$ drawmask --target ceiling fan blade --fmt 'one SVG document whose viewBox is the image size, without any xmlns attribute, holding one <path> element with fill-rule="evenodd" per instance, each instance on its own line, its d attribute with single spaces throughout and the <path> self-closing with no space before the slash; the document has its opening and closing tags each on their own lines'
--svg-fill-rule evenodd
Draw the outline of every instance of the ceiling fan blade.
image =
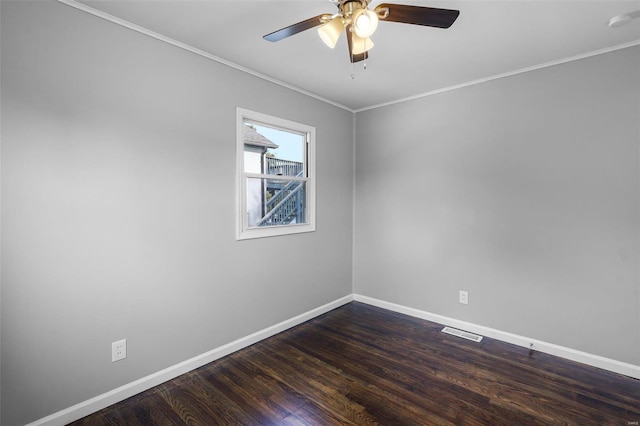
<svg viewBox="0 0 640 426">
<path fill-rule="evenodd" d="M 375 9 L 376 13 L 382 9 L 388 9 L 388 16 L 380 19 L 387 21 L 427 26 L 442 28 L 449 28 L 456 20 L 460 12 L 456 10 L 433 8 L 416 6 L 393 4 L 380 4 Z"/>
<path fill-rule="evenodd" d="M 273 42 L 275 42 L 304 31 L 323 24 L 325 22 L 324 19 L 330 19 L 332 15 L 328 14 L 322 14 L 297 23 L 263 36 L 264 39 Z"/>
<path fill-rule="evenodd" d="M 360 54 L 355 54 L 357 55 L 352 54 L 353 46 L 353 33 L 351 30 L 351 23 L 345 27 L 348 44 L 348 48 L 349 56 L 351 63 L 359 62 L 368 59 L 368 52 L 366 51 Z"/>
</svg>

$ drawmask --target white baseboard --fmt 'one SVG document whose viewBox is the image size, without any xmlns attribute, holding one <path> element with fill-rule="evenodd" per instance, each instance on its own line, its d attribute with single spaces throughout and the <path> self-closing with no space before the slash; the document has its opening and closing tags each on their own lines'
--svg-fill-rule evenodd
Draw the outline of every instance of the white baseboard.
<svg viewBox="0 0 640 426">
<path fill-rule="evenodd" d="M 408 307 L 361 295 L 353 294 L 353 300 L 379 307 L 385 309 L 449 326 L 526 348 L 531 348 L 536 351 L 553 355 L 634 378 L 640 379 L 640 366 L 622 362 L 542 341 L 494 329 L 487 327 Z"/>
<path fill-rule="evenodd" d="M 533 350 L 557 356 L 635 378 L 640 379 L 640 366 L 629 364 L 545 342 L 428 312 L 357 294 L 351 294 L 262 330 L 160 371 L 33 422 L 26 426 L 62 426 L 105 408 L 209 363 L 330 311 L 354 300 L 392 311 L 446 325 L 519 346 L 529 348 L 533 343 Z"/>
<path fill-rule="evenodd" d="M 354 296 L 351 294 L 287 320 L 239 339 L 200 355 L 140 379 L 43 418 L 31 423 L 26 426 L 62 426 L 91 414 L 179 376 L 267 338 L 312 319 L 352 301 Z"/>
</svg>

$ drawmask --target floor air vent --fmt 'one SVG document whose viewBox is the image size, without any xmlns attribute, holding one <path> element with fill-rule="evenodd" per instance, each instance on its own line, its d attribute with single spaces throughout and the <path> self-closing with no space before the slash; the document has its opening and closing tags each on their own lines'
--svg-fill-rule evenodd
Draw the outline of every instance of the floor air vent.
<svg viewBox="0 0 640 426">
<path fill-rule="evenodd" d="M 483 337 L 479 335 L 474 334 L 464 331 L 449 327 L 443 327 L 442 332 L 463 338 L 469 340 L 476 342 L 480 342 L 481 341 Z"/>
</svg>

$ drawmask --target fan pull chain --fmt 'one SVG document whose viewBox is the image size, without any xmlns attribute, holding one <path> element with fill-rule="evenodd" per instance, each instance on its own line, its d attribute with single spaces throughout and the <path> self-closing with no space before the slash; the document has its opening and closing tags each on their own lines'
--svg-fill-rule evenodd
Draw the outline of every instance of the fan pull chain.
<svg viewBox="0 0 640 426">
<path fill-rule="evenodd" d="M 354 63 L 355 56 L 352 50 L 351 55 L 351 68 L 350 77 L 353 81 L 356 77 L 355 68 L 355 61 Z M 364 57 L 363 62 L 363 70 L 367 70 L 367 52 L 365 51 L 366 47 L 366 41 L 367 40 L 363 39 L 363 53 Z"/>
<path fill-rule="evenodd" d="M 363 38 L 362 41 L 363 45 L 364 57 L 363 66 L 363 70 L 366 70 L 367 68 L 367 59 L 366 42 L 366 38 Z"/>
</svg>

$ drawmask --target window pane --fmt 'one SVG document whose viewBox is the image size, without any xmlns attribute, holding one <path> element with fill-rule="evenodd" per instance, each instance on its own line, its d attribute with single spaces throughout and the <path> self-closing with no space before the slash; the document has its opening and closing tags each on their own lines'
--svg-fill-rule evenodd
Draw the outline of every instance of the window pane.
<svg viewBox="0 0 640 426">
<path fill-rule="evenodd" d="M 293 132 L 278 129 L 245 121 L 244 126 L 244 172 L 249 173 L 254 173 L 284 176 L 305 176 L 304 162 L 305 158 L 305 135 Z"/>
<path fill-rule="evenodd" d="M 316 230 L 315 221 L 315 143 L 316 129 L 311 126 L 237 107 L 236 114 L 238 129 L 236 136 L 237 172 L 237 239 L 240 240 L 312 232 Z"/>
<path fill-rule="evenodd" d="M 247 206 L 248 228 L 271 226 L 277 226 L 307 223 L 306 210 L 306 181 L 294 181 L 279 179 L 247 178 Z"/>
</svg>

